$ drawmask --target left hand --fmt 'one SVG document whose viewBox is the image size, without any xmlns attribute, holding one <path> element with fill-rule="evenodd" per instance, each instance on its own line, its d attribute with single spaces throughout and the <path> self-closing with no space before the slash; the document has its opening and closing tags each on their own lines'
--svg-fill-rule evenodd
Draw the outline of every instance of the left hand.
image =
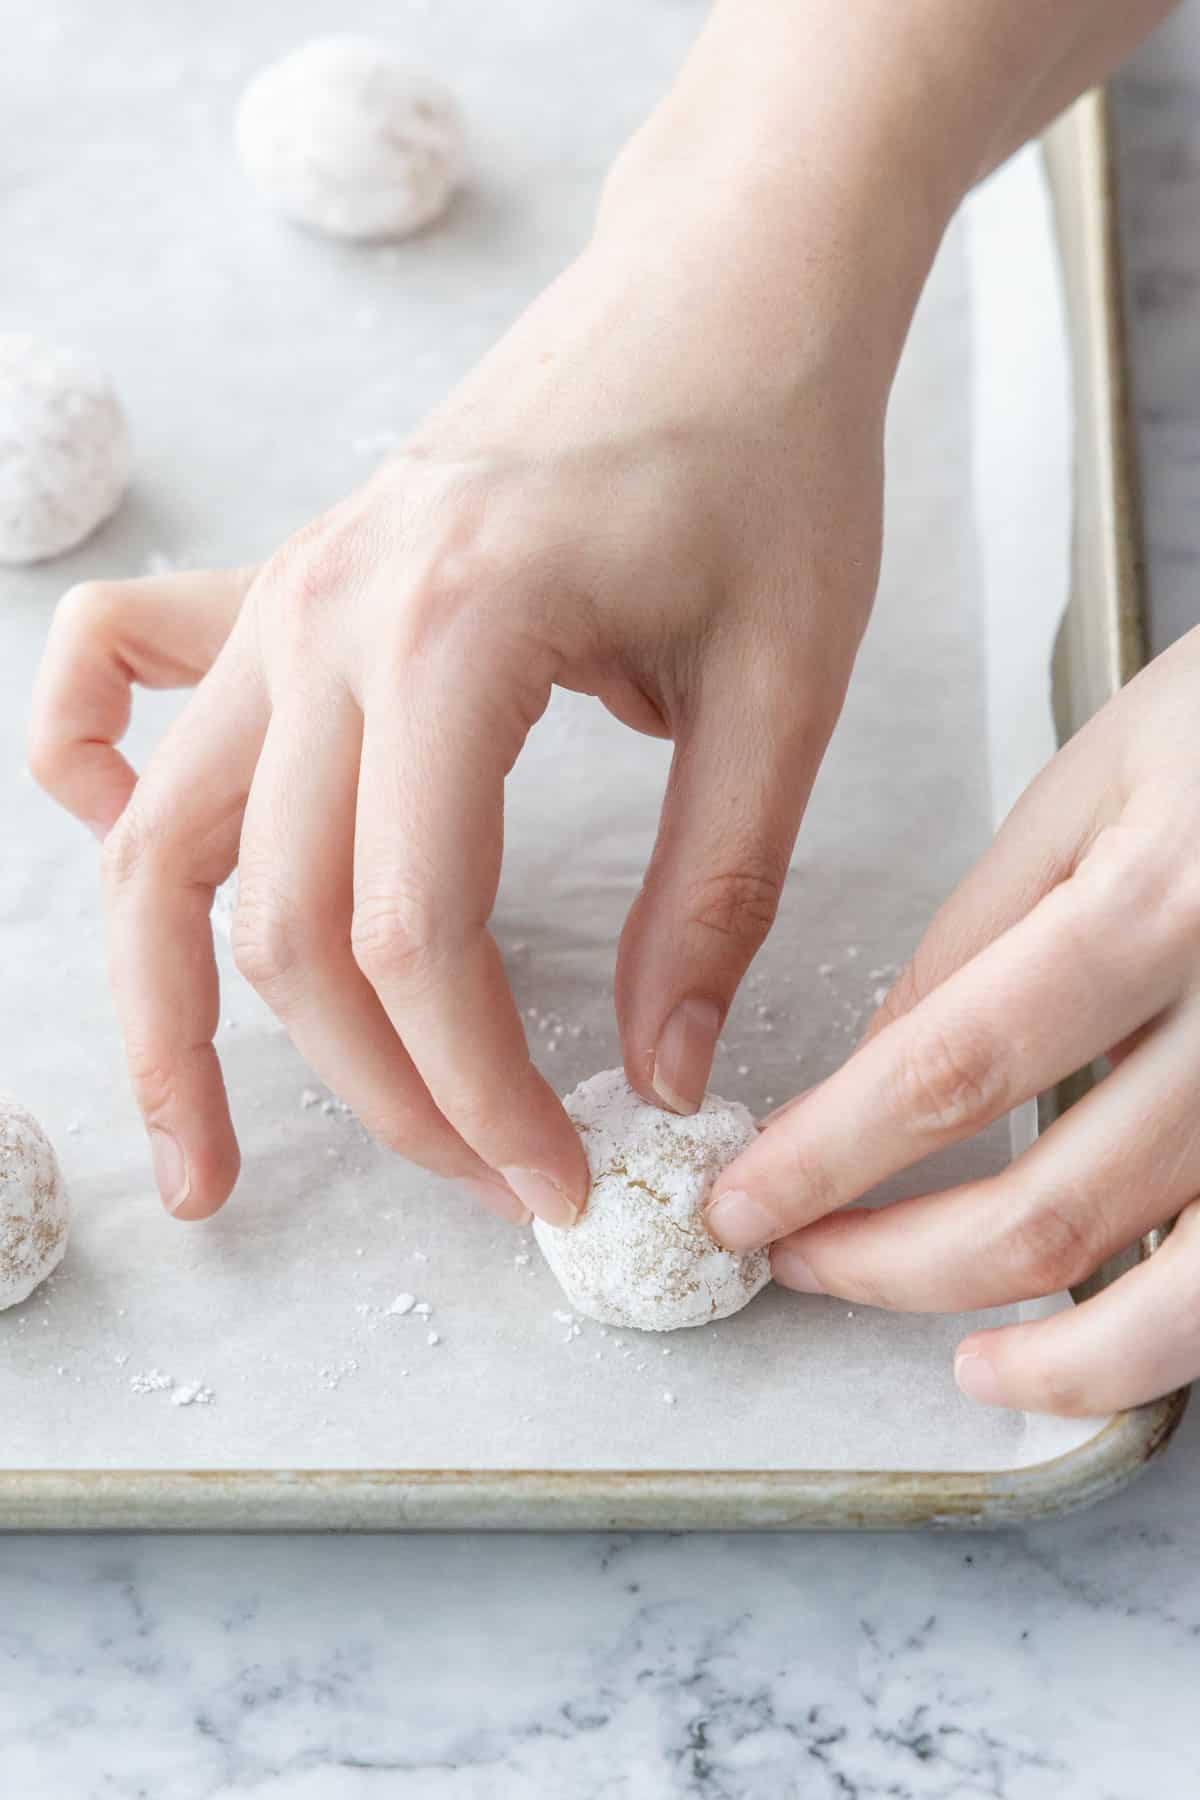
<svg viewBox="0 0 1200 1800">
<path fill-rule="evenodd" d="M 739 1251 L 772 1242 L 774 1277 L 785 1286 L 899 1310 L 962 1311 L 1014 1303 L 1069 1288 L 1154 1226 L 1180 1215 L 1164 1248 L 1092 1299 L 1044 1320 L 973 1334 L 958 1347 L 955 1376 L 966 1395 L 991 1404 L 1082 1417 L 1140 1404 L 1200 1376 L 1200 761 L 1195 744 L 1200 691 L 1200 629 L 1195 630 L 1124 689 L 1056 756 L 1017 804 L 989 850 L 941 910 L 855 1055 L 829 1079 L 785 1106 L 718 1181 L 708 1220 L 717 1240 Z M 838 1211 L 891 1174 L 975 1132 L 1105 1053 L 1114 1070 L 1000 1175 L 881 1208 Z"/>
</svg>

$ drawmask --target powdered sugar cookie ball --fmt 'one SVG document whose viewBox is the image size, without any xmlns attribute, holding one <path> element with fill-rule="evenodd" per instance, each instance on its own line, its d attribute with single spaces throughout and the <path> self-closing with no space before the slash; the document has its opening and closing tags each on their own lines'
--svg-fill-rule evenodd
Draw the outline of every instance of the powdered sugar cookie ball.
<svg viewBox="0 0 1200 1800">
<path fill-rule="evenodd" d="M 461 176 L 463 135 L 454 99 L 435 78 L 394 58 L 387 50 L 368 41 L 344 36 L 310 41 L 264 70 L 246 88 L 236 116 L 236 142 L 243 166 L 263 197 L 295 222 L 331 236 L 363 240 L 395 238 L 411 234 L 443 212 Z"/>
<path fill-rule="evenodd" d="M 0 335 L 0 563 L 25 564 L 56 556 L 76 546 L 116 510 L 127 486 L 130 468 L 129 439 L 124 415 L 104 372 L 89 356 L 47 344 L 23 333 Z"/>
<path fill-rule="evenodd" d="M 23 1301 L 60 1262 L 65 1252 L 69 1220 L 69 1201 L 57 1159 L 50 1142 L 32 1115 L 12 1098 L 0 1094 L 0 1310 Z"/>
<path fill-rule="evenodd" d="M 630 1089 L 621 1070 L 600 1073 L 576 1088 L 563 1103 L 581 1135 L 593 1181 L 587 1208 L 577 1225 L 560 1231 L 535 1219 L 532 1227 L 540 1249 L 574 1310 L 614 1327 L 661 1331 L 705 1324 L 738 1311 L 770 1280 L 769 1258 L 765 1250 L 738 1257 L 718 1247 L 706 1229 L 702 1211 L 716 1176 L 756 1135 L 753 1117 L 743 1105 L 708 1096 L 697 1114 L 681 1118 L 647 1105 Z"/>
</svg>

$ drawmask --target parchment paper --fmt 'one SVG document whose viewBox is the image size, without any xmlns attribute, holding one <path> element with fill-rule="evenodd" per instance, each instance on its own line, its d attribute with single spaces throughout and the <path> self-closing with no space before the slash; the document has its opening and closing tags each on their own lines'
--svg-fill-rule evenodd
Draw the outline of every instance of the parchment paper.
<svg viewBox="0 0 1200 1800">
<path fill-rule="evenodd" d="M 36 793 L 19 766 L 26 699 L 54 598 L 74 579 L 171 563 L 242 561 L 266 549 L 362 475 L 387 436 L 413 422 L 584 238 L 603 167 L 669 78 L 701 18 L 700 6 L 620 0 L 400 9 L 343 3 L 338 28 L 377 32 L 444 73 L 461 94 L 474 141 L 472 185 L 443 228 L 401 248 L 356 249 L 305 238 L 260 211 L 230 151 L 230 109 L 244 76 L 328 21 L 321 6 L 79 4 L 40 10 L 8 39 L 0 114 L 0 156 L 21 178 L 2 198 L 7 261 L 0 325 L 89 346 L 109 365 L 130 411 L 139 455 L 137 485 L 120 517 L 84 550 L 52 566 L 0 575 L 0 1080 L 36 1110 L 58 1145 L 77 1210 L 65 1268 L 25 1306 L 0 1315 L 0 1465 L 9 1467 L 982 1468 L 1014 1466 L 1067 1448 L 1093 1430 L 972 1407 L 953 1388 L 952 1347 L 979 1318 L 905 1318 L 769 1291 L 732 1322 L 662 1338 L 563 1323 L 563 1302 L 531 1243 L 369 1141 L 317 1086 L 265 1010 L 226 964 L 219 1041 L 246 1158 L 240 1190 L 210 1224 L 181 1227 L 159 1209 L 106 995 L 93 841 Z M 887 545 L 878 610 L 796 854 L 780 919 L 726 1031 L 712 1085 L 761 1111 L 836 1066 L 935 908 L 989 837 L 988 674 L 972 466 L 999 480 L 973 431 L 972 310 L 962 228 L 953 229 L 931 281 L 891 408 Z M 593 702 L 558 695 L 511 784 L 506 872 L 496 923 L 539 1060 L 562 1089 L 618 1059 L 609 999 L 614 943 L 650 846 L 668 751 L 619 727 Z M 1020 255 L 1011 279 L 1052 281 L 1044 216 L 999 189 Z M 888 1192 L 999 1169 L 1010 1153 L 1005 1124 Z M 1053 519 L 1060 552 L 1069 528 L 1065 454 L 1032 494 L 1013 488 L 1010 553 L 1031 504 Z M 1009 561 L 1000 587 L 1016 584 L 1046 626 L 1063 601 L 1060 573 Z M 1023 347 L 1034 395 L 1039 365 L 1061 392 L 1063 349 L 1052 310 Z M 1045 695 L 1044 642 L 1008 668 L 1007 693 Z M 143 758 L 174 703 L 140 703 L 132 744 Z M 433 1305 L 431 1318 L 385 1312 L 403 1290 Z M 172 1404 L 181 1383 L 206 1383 L 212 1403 Z M 137 1391 L 156 1370 L 176 1384 Z"/>
</svg>

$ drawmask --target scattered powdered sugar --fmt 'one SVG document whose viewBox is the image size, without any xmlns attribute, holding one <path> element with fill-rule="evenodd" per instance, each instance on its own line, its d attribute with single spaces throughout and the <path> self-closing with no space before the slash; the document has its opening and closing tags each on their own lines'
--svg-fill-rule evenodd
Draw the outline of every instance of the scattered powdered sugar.
<svg viewBox="0 0 1200 1800">
<path fill-rule="evenodd" d="M 199 1381 L 176 1385 L 171 1395 L 171 1403 L 176 1406 L 189 1406 L 193 1404 L 207 1405 L 212 1403 L 214 1397 L 212 1389 Z"/>
<path fill-rule="evenodd" d="M 534 1237 L 574 1311 L 608 1324 L 647 1330 L 671 1330 L 724 1318 L 743 1307 L 769 1280 L 769 1261 L 765 1251 L 737 1257 L 719 1247 L 707 1231 L 702 1210 L 716 1175 L 757 1135 L 754 1120 L 745 1106 L 709 1096 L 696 1114 L 682 1118 L 646 1104 L 630 1089 L 621 1070 L 606 1071 L 581 1084 L 563 1103 L 580 1132 L 593 1180 L 588 1206 L 578 1224 L 561 1231 L 534 1220 Z M 631 1355 L 619 1338 L 614 1347 Z"/>
<path fill-rule="evenodd" d="M 129 1379 L 129 1388 L 134 1394 L 141 1395 L 169 1392 L 171 1404 L 180 1407 L 212 1404 L 215 1396 L 211 1387 L 200 1381 L 177 1382 L 173 1376 L 157 1367 L 133 1374 Z M 117 1357 L 118 1364 L 125 1362 L 127 1357 Z"/>
<path fill-rule="evenodd" d="M 129 1387 L 132 1392 L 140 1395 L 168 1389 L 173 1386 L 173 1377 L 155 1367 L 147 1371 L 136 1373 L 129 1379 Z"/>
<path fill-rule="evenodd" d="M 322 1386 L 328 1389 L 336 1389 L 345 1375 L 357 1373 L 359 1366 L 358 1360 L 353 1357 L 342 1358 L 339 1363 L 321 1368 L 318 1373 L 318 1378 Z"/>
<path fill-rule="evenodd" d="M 387 1315 L 400 1316 L 405 1315 L 413 1310 L 416 1304 L 415 1296 L 406 1292 L 397 1295 L 386 1309 Z"/>
</svg>

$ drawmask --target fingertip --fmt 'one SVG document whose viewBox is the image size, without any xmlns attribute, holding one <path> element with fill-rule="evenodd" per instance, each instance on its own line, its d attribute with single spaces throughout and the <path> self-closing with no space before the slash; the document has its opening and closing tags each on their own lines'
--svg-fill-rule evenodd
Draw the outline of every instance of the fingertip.
<svg viewBox="0 0 1200 1800">
<path fill-rule="evenodd" d="M 568 1229 L 576 1223 L 583 1209 L 555 1179 L 539 1170 L 510 1166 L 499 1171 L 519 1203 L 543 1222 L 557 1229 Z"/>
<path fill-rule="evenodd" d="M 705 1209 L 705 1221 L 710 1234 L 719 1245 L 735 1254 L 743 1254 L 765 1247 L 781 1236 L 784 1228 L 780 1220 L 749 1193 L 734 1189 L 725 1189 L 710 1200 Z"/>
<path fill-rule="evenodd" d="M 689 1116 L 698 1111 L 704 1101 L 716 1045 L 723 1019 L 723 1009 L 717 1001 L 703 996 L 688 996 L 677 1003 L 661 1027 L 650 1066 L 650 1087 L 656 1102 L 678 1115 Z"/>
<path fill-rule="evenodd" d="M 1002 1407 L 1012 1404 L 1005 1395 L 1001 1379 L 991 1358 L 983 1352 L 981 1339 L 967 1338 L 957 1349 L 954 1365 L 954 1377 L 957 1385 L 964 1396 L 983 1405 Z"/>
<path fill-rule="evenodd" d="M 164 1210 L 173 1218 L 186 1223 L 197 1222 L 215 1215 L 225 1204 L 236 1186 L 241 1166 L 240 1150 L 230 1128 L 225 1142 L 198 1147 L 186 1145 L 178 1137 L 159 1127 L 151 1127 L 149 1134 L 154 1175 Z"/>
</svg>

